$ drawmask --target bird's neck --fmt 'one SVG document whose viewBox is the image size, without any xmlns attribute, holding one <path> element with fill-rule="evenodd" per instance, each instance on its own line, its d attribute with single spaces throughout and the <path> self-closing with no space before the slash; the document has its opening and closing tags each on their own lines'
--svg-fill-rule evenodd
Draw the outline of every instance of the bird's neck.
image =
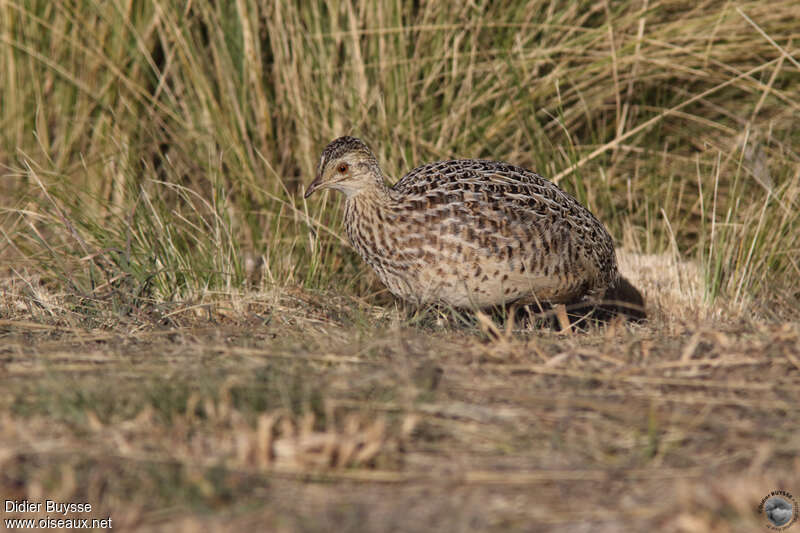
<svg viewBox="0 0 800 533">
<path fill-rule="evenodd" d="M 363 172 L 359 185 L 351 190 L 345 191 L 348 203 L 353 202 L 367 206 L 371 204 L 378 205 L 390 203 L 392 199 L 390 188 L 386 184 L 385 178 L 377 162 L 363 164 L 361 169 Z"/>
<path fill-rule="evenodd" d="M 381 182 L 379 186 L 365 188 L 352 196 L 348 196 L 345 203 L 344 224 L 347 237 L 358 253 L 369 263 L 374 267 L 375 249 L 378 240 L 388 232 L 391 233 L 390 223 L 397 202 L 393 199 L 390 189 Z"/>
<path fill-rule="evenodd" d="M 363 189 L 356 194 L 347 197 L 345 204 L 345 223 L 349 225 L 350 223 L 354 222 L 359 218 L 380 218 L 382 214 L 390 210 L 393 203 L 389 188 L 383 183 L 377 184 Z"/>
</svg>

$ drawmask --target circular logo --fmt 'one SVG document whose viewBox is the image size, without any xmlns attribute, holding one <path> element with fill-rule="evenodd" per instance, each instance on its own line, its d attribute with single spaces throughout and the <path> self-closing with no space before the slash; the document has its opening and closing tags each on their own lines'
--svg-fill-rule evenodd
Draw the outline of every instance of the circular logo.
<svg viewBox="0 0 800 533">
<path fill-rule="evenodd" d="M 776 530 L 785 530 L 797 521 L 800 510 L 794 498 L 789 492 L 781 490 L 775 490 L 764 497 L 759 505 L 758 512 L 765 515 L 766 519 L 766 525 L 769 529 Z"/>
</svg>

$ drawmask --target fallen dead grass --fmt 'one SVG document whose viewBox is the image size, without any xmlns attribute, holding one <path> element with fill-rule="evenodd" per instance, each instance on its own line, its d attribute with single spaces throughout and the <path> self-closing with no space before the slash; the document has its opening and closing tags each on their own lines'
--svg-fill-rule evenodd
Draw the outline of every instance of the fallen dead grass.
<svg viewBox="0 0 800 533">
<path fill-rule="evenodd" d="M 797 490 L 800 468 L 795 420 L 800 413 L 800 327 L 795 323 L 772 321 L 733 311 L 719 298 L 712 309 L 704 303 L 696 268 L 664 257 L 621 254 L 622 268 L 647 295 L 652 319 L 644 325 L 615 324 L 568 336 L 548 329 L 508 329 L 496 324 L 497 335 L 486 336 L 479 327 L 432 317 L 410 325 L 400 309 L 296 290 L 216 299 L 120 317 L 116 328 L 100 312 L 95 327 L 71 326 L 64 302 L 5 293 L 0 366 L 5 389 L 0 401 L 0 490 L 12 499 L 87 501 L 122 530 L 232 530 L 256 526 L 278 531 L 323 530 L 335 523 L 340 531 L 401 530 L 506 530 L 551 531 L 554 527 L 596 531 L 649 530 L 688 532 L 756 530 L 764 525 L 755 510 L 761 498 L 773 489 Z M 54 305 L 25 320 L 28 306 L 43 306 Z"/>
</svg>

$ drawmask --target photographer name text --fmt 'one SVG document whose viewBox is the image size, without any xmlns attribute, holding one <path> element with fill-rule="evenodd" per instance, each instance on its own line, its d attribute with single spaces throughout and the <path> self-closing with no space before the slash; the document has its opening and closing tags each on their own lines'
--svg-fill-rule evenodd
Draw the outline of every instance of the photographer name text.
<svg viewBox="0 0 800 533">
<path fill-rule="evenodd" d="M 12 529 L 34 528 L 51 529 L 98 528 L 113 529 L 111 516 L 104 518 L 84 518 L 68 517 L 66 515 L 83 514 L 92 512 L 92 505 L 88 503 L 66 502 L 60 502 L 48 499 L 43 502 L 24 500 L 4 500 L 4 511 L 8 513 L 46 513 L 48 516 L 37 518 L 8 518 L 4 520 L 6 527 Z"/>
</svg>

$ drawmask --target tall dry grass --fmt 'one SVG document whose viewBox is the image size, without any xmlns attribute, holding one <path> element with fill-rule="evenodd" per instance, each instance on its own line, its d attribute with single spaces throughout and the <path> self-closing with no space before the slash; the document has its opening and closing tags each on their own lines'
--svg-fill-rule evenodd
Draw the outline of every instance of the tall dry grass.
<svg viewBox="0 0 800 533">
<path fill-rule="evenodd" d="M 0 253 L 14 276 L 36 275 L 54 287 L 90 300 L 112 296 L 135 306 L 138 298 L 187 298 L 215 290 L 240 291 L 247 282 L 245 255 L 261 256 L 262 284 L 297 285 L 370 294 L 365 269 L 339 236 L 339 197 L 327 194 L 306 204 L 298 194 L 311 177 L 322 146 L 345 132 L 365 138 L 394 178 L 416 165 L 434 159 L 462 156 L 510 160 L 554 179 L 588 205 L 606 223 L 620 244 L 641 252 L 668 252 L 701 262 L 709 299 L 724 294 L 744 306 L 754 298 L 791 302 L 799 294 L 798 197 L 800 190 L 800 134 L 795 126 L 800 100 L 796 2 L 703 3 L 695 7 L 667 1 L 554 3 L 535 0 L 458 4 L 255 1 L 217 2 L 25 2 L 0 0 L 0 195 Z"/>
</svg>

